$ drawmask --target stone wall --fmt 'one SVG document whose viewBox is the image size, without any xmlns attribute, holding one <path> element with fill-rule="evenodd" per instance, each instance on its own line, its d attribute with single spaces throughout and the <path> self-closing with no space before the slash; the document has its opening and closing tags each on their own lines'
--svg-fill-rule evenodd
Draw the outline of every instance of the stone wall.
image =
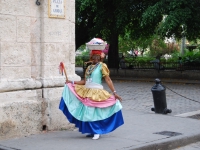
<svg viewBox="0 0 200 150">
<path fill-rule="evenodd" d="M 41 5 L 37 6 L 34 0 L 26 0 L 22 1 L 16 0 L 5 0 L 0 2 L 0 82 L 0 139 L 3 139 L 37 133 L 45 129 L 54 130 L 72 128 L 58 108 L 63 85 L 65 81 L 65 77 L 59 74 L 58 67 L 60 62 L 64 62 L 69 79 L 76 80 L 80 80 L 80 77 L 75 74 L 75 0 L 66 0 L 66 19 L 50 18 L 48 16 L 48 0 L 40 0 Z"/>
</svg>

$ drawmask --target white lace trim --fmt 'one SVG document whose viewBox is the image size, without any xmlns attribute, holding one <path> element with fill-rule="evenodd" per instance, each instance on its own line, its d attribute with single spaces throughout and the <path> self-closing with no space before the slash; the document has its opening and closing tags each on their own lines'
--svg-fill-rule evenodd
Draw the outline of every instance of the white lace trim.
<svg viewBox="0 0 200 150">
<path fill-rule="evenodd" d="M 88 88 L 101 89 L 103 89 L 103 86 L 99 84 L 92 82 L 88 82 L 86 81 L 85 87 Z"/>
</svg>

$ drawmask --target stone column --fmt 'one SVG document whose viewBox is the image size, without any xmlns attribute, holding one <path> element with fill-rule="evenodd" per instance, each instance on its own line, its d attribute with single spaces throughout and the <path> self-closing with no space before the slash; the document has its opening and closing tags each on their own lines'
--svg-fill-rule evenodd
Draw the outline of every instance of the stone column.
<svg viewBox="0 0 200 150">
<path fill-rule="evenodd" d="M 41 5 L 37 6 L 34 0 L 26 0 L 22 1 L 16 0 L 5 0 L 0 2 L 0 81 L 0 132 L 0 138 L 7 138 L 35 133 L 39 132 L 43 129 L 59 129 L 64 127 L 68 128 L 66 124 L 67 122 L 58 109 L 59 102 L 65 80 L 65 77 L 59 74 L 58 66 L 60 62 L 64 62 L 68 74 L 68 78 L 74 80 L 80 80 L 80 77 L 75 74 L 75 0 L 66 0 L 66 19 L 48 18 L 48 0 L 40 0 Z M 60 121 L 60 124 L 55 122 Z"/>
</svg>

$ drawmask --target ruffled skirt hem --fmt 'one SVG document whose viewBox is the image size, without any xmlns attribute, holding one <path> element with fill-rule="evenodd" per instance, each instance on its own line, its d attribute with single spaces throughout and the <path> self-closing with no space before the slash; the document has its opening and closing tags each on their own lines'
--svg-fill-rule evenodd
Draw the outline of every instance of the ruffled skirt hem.
<svg viewBox="0 0 200 150">
<path fill-rule="evenodd" d="M 75 124 L 76 127 L 79 128 L 79 132 L 83 133 L 100 134 L 105 134 L 111 132 L 120 126 L 124 124 L 123 118 L 121 110 L 115 113 L 111 116 L 110 117 L 103 120 L 93 121 L 81 121 L 73 117 L 69 111 L 63 99 L 61 99 L 59 107 L 60 110 L 62 111 L 69 121 L 71 123 Z"/>
<path fill-rule="evenodd" d="M 75 88 L 71 83 L 67 83 L 69 84 L 66 84 L 63 91 L 63 96 L 66 93 L 68 95 L 71 93 L 73 93 L 74 96 L 85 105 L 87 106 L 94 107 L 104 108 L 107 107 L 114 105 L 116 102 L 116 100 L 114 96 L 112 95 L 107 99 L 103 101 L 94 101 L 87 97 L 84 98 L 80 96 L 76 93 Z"/>
</svg>

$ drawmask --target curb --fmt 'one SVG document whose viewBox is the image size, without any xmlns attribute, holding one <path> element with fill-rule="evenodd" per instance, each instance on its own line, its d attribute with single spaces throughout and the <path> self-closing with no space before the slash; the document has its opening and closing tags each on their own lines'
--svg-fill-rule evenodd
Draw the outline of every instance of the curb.
<svg viewBox="0 0 200 150">
<path fill-rule="evenodd" d="M 200 140 L 200 134 L 198 134 L 190 137 L 188 137 L 178 138 L 178 137 L 174 140 L 170 140 L 162 142 L 163 141 L 157 142 L 153 142 L 152 144 L 148 144 L 148 143 L 144 146 L 138 146 L 132 149 L 129 150 L 171 150 L 181 147 L 197 142 L 199 142 Z"/>
</svg>

